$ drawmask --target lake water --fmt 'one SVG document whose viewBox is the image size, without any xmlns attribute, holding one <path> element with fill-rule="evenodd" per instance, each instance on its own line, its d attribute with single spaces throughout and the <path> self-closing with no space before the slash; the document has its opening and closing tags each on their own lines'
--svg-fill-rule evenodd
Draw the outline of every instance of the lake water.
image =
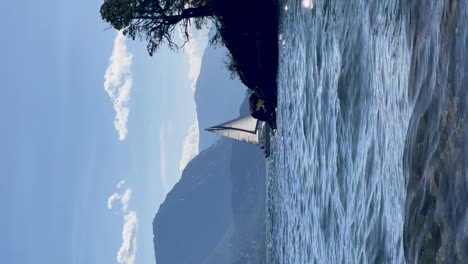
<svg viewBox="0 0 468 264">
<path fill-rule="evenodd" d="M 468 1 L 411 1 L 326 1 L 310 2 L 284 1 L 280 34 L 280 63 L 278 77 L 278 128 L 273 145 L 274 153 L 269 161 L 268 192 L 267 250 L 269 263 L 399 263 L 429 260 L 464 262 L 468 253 L 468 176 L 465 169 L 467 159 L 466 107 L 468 84 L 468 10 Z M 435 175 L 442 178 L 445 172 L 447 180 L 443 188 L 433 184 Z"/>
</svg>

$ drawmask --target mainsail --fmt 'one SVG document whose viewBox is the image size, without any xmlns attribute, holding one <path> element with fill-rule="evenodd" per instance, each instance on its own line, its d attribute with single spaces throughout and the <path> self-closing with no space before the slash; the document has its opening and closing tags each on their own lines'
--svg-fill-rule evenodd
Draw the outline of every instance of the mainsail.
<svg viewBox="0 0 468 264">
<path fill-rule="evenodd" d="M 259 144 L 258 125 L 259 121 L 249 115 L 232 120 L 206 129 L 208 131 L 227 137 L 253 144 Z"/>
</svg>

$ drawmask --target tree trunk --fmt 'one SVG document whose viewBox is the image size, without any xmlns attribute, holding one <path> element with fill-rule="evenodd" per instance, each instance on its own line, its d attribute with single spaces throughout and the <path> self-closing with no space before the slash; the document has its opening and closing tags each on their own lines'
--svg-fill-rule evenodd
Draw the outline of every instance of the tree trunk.
<svg viewBox="0 0 468 264">
<path fill-rule="evenodd" d="M 184 9 L 180 15 L 169 16 L 165 19 L 169 22 L 169 24 L 173 25 L 179 23 L 181 20 L 186 19 L 202 17 L 213 16 L 214 14 L 214 8 L 210 5 L 207 5 L 203 6 Z"/>
<path fill-rule="evenodd" d="M 214 8 L 210 5 L 206 5 L 204 6 L 196 7 L 184 9 L 181 14 L 177 15 L 171 15 L 167 16 L 163 14 L 158 14 L 157 16 L 140 14 L 133 16 L 133 19 L 145 19 L 152 20 L 157 19 L 166 24 L 173 25 L 179 23 L 181 20 L 186 19 L 201 17 L 214 16 Z"/>
<path fill-rule="evenodd" d="M 190 8 L 184 9 L 181 15 L 184 18 L 193 18 L 200 17 L 213 16 L 214 14 L 214 10 L 212 6 L 210 5 L 207 5 L 198 7 L 192 8 Z"/>
</svg>

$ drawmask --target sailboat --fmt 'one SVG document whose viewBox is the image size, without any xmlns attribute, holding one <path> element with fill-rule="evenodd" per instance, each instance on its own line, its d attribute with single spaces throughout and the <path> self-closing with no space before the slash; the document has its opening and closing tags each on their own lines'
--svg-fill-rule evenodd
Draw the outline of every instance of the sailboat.
<svg viewBox="0 0 468 264">
<path fill-rule="evenodd" d="M 270 136 L 269 138 L 270 129 L 269 125 L 265 122 L 260 121 L 256 119 L 249 115 L 241 117 L 220 124 L 206 129 L 208 131 L 222 136 L 249 143 L 259 145 L 264 152 L 266 157 L 268 157 L 270 153 Z"/>
</svg>

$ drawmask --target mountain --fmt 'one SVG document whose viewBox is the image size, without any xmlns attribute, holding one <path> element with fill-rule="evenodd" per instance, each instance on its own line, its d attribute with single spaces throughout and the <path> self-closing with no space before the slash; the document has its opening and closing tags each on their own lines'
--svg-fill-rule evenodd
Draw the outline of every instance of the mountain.
<svg viewBox="0 0 468 264">
<path fill-rule="evenodd" d="M 230 74 L 227 70 L 223 62 L 226 56 L 226 49 L 216 48 L 208 46 L 204 53 L 200 73 L 197 82 L 195 93 L 196 111 L 197 111 L 200 135 L 199 147 L 200 151 L 205 149 L 216 142 L 220 137 L 211 133 L 207 133 L 204 129 L 209 127 L 234 118 L 238 116 L 238 109 L 246 94 L 246 87 L 242 85 L 240 81 L 230 79 Z"/>
<path fill-rule="evenodd" d="M 187 263 L 193 264 L 238 263 L 266 263 L 265 247 L 266 243 L 265 226 L 266 207 L 265 203 L 266 195 L 266 182 L 265 159 L 263 154 L 257 146 L 228 139 L 221 139 L 205 137 L 203 144 L 204 148 L 186 167 L 180 180 L 168 194 L 157 213 L 153 222 L 154 241 L 156 260 L 158 264 Z M 232 104 L 232 98 L 223 95 L 216 99 L 215 107 L 211 109 L 205 105 L 199 105 L 210 102 L 203 94 L 209 97 L 218 92 L 211 93 L 204 90 L 214 89 L 214 85 L 197 85 L 198 96 L 197 105 L 198 119 L 203 129 L 203 123 L 216 122 L 221 122 L 227 119 L 222 113 L 233 118 L 238 116 L 239 101 L 235 107 L 236 111 L 232 114 L 222 109 Z M 247 100 L 244 100 L 241 109 L 242 115 L 247 113 Z M 203 61 L 202 66 L 202 72 L 207 72 L 204 66 L 209 68 L 214 64 Z M 209 52 L 205 52 L 204 60 L 212 59 Z M 212 83 L 206 75 L 205 80 L 198 83 Z M 215 81 L 218 76 L 213 76 Z M 216 117 L 221 120 L 215 121 Z M 207 133 L 203 131 L 202 135 Z"/>
<path fill-rule="evenodd" d="M 224 235 L 225 231 L 233 221 L 231 205 L 231 197 L 230 164 L 232 143 L 227 140 L 220 140 L 218 143 L 203 151 L 188 164 L 182 175 L 181 179 L 168 194 L 165 200 L 158 211 L 153 223 L 155 252 L 157 264 L 172 263 L 201 263 L 210 253 Z"/>
<path fill-rule="evenodd" d="M 265 224 L 266 208 L 266 183 L 265 158 L 259 150 L 257 146 L 235 141 L 232 145 L 232 153 L 230 170 L 231 176 L 231 205 L 233 218 L 232 223 L 224 238 L 217 246 L 208 259 L 203 263 L 207 264 L 228 263 L 266 263 L 266 228 Z"/>
</svg>

